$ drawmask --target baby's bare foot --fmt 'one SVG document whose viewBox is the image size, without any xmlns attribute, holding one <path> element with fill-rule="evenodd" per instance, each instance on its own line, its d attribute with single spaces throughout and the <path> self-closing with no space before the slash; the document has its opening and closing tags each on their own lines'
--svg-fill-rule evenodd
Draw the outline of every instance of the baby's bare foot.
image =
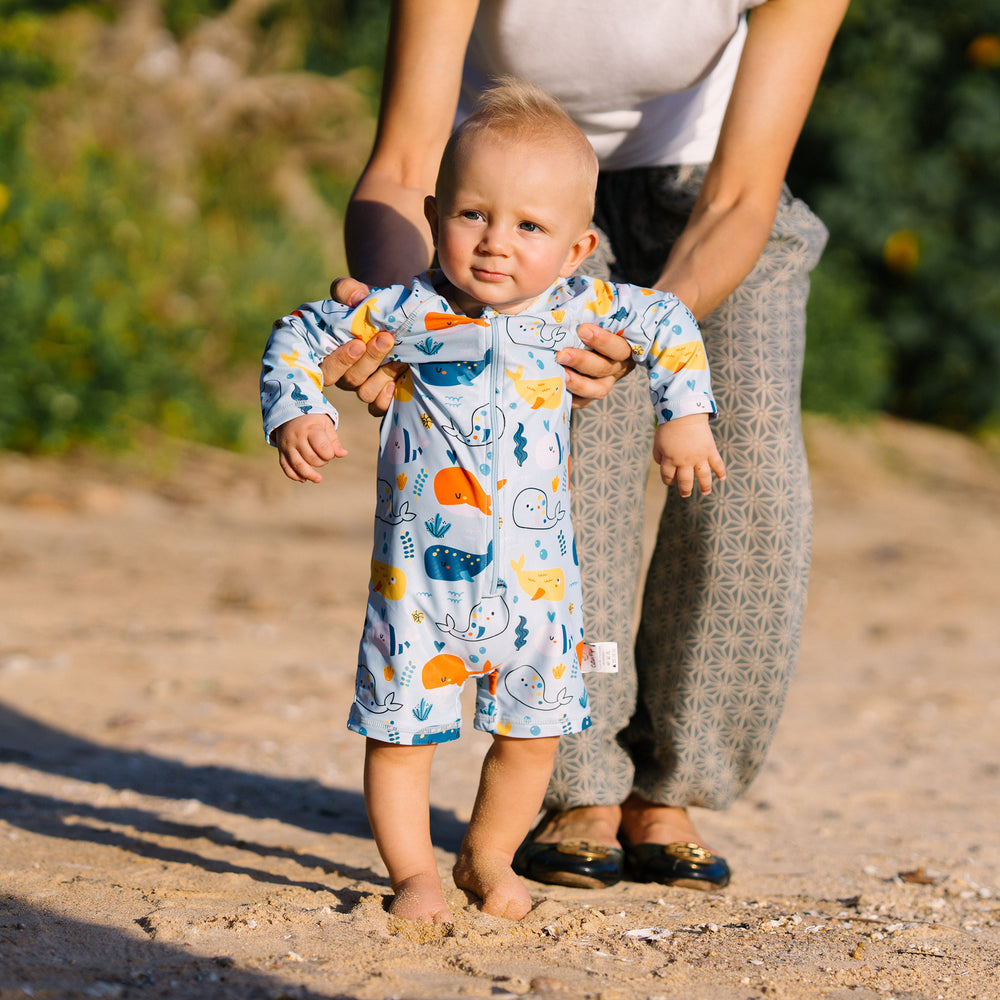
<svg viewBox="0 0 1000 1000">
<path fill-rule="evenodd" d="M 457 886 L 474 894 L 482 900 L 481 912 L 518 921 L 530 911 L 532 904 L 527 888 L 513 871 L 508 860 L 462 852 L 459 856 L 453 871 L 453 876 Z"/>
<path fill-rule="evenodd" d="M 397 918 L 435 923 L 449 923 L 454 920 L 444 896 L 439 875 L 435 873 L 422 873 L 406 878 L 394 887 L 395 894 L 388 911 Z"/>
</svg>

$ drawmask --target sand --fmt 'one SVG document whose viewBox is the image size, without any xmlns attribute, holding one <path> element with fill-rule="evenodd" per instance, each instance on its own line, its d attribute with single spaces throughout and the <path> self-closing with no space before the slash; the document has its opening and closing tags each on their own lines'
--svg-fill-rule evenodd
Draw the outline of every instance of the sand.
<svg viewBox="0 0 1000 1000">
<path fill-rule="evenodd" d="M 353 452 L 319 488 L 287 484 L 264 446 L 248 457 L 161 442 L 144 460 L 0 458 L 0 998 L 356 998 L 569 997 L 599 1000 L 747 1000 L 751 998 L 995 998 L 1000 989 L 1000 468 L 980 447 L 946 432 L 887 420 L 847 428 L 811 417 L 807 425 L 816 499 L 815 558 L 801 665 L 769 763 L 744 799 L 726 813 L 695 815 L 707 839 L 728 857 L 735 875 L 728 890 L 710 893 L 628 883 L 597 891 L 530 885 L 536 908 L 519 924 L 485 916 L 459 890 L 449 890 L 456 923 L 438 928 L 397 922 L 386 914 L 387 880 L 367 827 L 359 779 L 364 741 L 345 730 L 369 557 L 374 421 L 352 412 L 344 433 Z M 437 755 L 432 818 L 441 871 L 447 877 L 469 813 L 486 738 L 469 730 Z"/>
</svg>

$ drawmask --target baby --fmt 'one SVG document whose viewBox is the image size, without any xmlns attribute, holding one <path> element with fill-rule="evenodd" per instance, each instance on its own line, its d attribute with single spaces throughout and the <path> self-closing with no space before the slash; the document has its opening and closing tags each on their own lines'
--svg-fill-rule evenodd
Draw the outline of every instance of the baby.
<svg viewBox="0 0 1000 1000">
<path fill-rule="evenodd" d="M 461 688 L 470 677 L 477 683 L 475 726 L 492 734 L 470 823 L 452 874 L 457 885 L 480 898 L 483 912 L 520 920 L 532 906 L 527 888 L 511 869 L 512 857 L 541 807 L 559 736 L 589 727 L 588 699 L 581 672 L 583 641 L 580 577 L 569 512 L 569 428 L 571 401 L 556 354 L 562 347 L 583 346 L 575 332 L 579 323 L 596 323 L 625 337 L 648 372 L 657 428 L 653 453 L 664 481 L 688 496 L 695 480 L 704 494 L 726 474 L 708 424 L 715 407 L 701 332 L 686 308 L 671 294 L 572 276 L 599 240 L 590 227 L 598 165 L 588 141 L 557 103 L 532 86 L 508 80 L 484 95 L 476 112 L 457 128 L 444 150 L 434 197 L 424 203 L 440 266 L 404 284 L 375 290 L 355 309 L 328 300 L 307 304 L 275 324 L 265 353 L 261 387 L 265 431 L 287 476 L 296 481 L 320 482 L 319 467 L 347 454 L 336 433 L 338 414 L 322 393 L 321 361 L 341 343 L 389 329 L 397 341 L 391 359 L 409 363 L 381 427 L 371 581 L 349 729 L 366 736 L 365 798 L 372 831 L 395 893 L 390 911 L 399 917 L 445 923 L 452 919 L 436 864 L 429 828 L 429 782 L 434 745 L 459 737 Z"/>
</svg>

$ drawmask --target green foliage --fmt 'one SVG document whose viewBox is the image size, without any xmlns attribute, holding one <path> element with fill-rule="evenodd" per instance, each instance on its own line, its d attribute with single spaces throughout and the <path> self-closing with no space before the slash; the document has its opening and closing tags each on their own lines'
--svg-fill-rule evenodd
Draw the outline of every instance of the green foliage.
<svg viewBox="0 0 1000 1000">
<path fill-rule="evenodd" d="M 308 12 L 311 26 L 306 51 L 306 68 L 318 72 L 337 74 L 359 67 L 369 70 L 373 96 L 382 70 L 390 6 L 389 0 L 304 0 L 304 6 Z"/>
<path fill-rule="evenodd" d="M 139 424 L 228 446 L 255 435 L 254 374 L 270 320 L 301 300 L 323 294 L 328 278 L 342 269 L 338 215 L 367 151 L 390 0 L 272 0 L 244 20 L 233 0 L 164 0 L 119 35 L 121 5 L 111 0 L 0 0 L 0 447 L 57 451 L 79 442 L 128 443 Z M 1000 63 L 1000 1 L 852 0 L 793 163 L 790 184 L 831 228 L 831 243 L 812 280 L 804 400 L 807 409 L 851 415 L 879 409 L 972 431 L 1000 424 Z M 349 84 L 333 79 L 350 69 Z"/>
<path fill-rule="evenodd" d="M 202 119 L 164 118 L 171 106 L 157 99 L 158 85 L 145 90 L 110 66 L 97 80 L 77 73 L 74 58 L 86 61 L 86 44 L 96 25 L 76 11 L 72 23 L 26 15 L 0 26 L 0 448 L 56 452 L 86 441 L 127 447 L 141 426 L 230 448 L 256 436 L 255 377 L 270 321 L 304 299 L 322 295 L 331 275 L 331 257 L 317 228 L 291 224 L 273 181 L 287 150 L 280 133 L 285 123 L 261 122 L 249 111 L 215 135 Z M 67 62 L 57 67 L 49 55 L 55 37 Z M 120 86 L 129 87 L 135 115 L 119 97 Z M 196 96 L 191 105 L 198 112 L 206 104 Z"/>
<path fill-rule="evenodd" d="M 377 87 L 382 67 L 389 15 L 390 0 L 276 0 L 262 14 L 259 25 L 266 31 L 278 25 L 295 24 L 303 37 L 303 68 L 310 72 L 337 75 L 360 68 L 366 72 L 358 80 L 373 101 L 377 96 Z M 230 0 L 172 0 L 164 9 L 167 25 L 179 38 L 187 35 L 208 17 L 220 14 L 229 6 Z"/>
<path fill-rule="evenodd" d="M 818 268 L 809 318 L 812 349 L 805 404 L 832 407 L 825 378 L 830 352 L 857 350 L 853 365 L 862 381 L 852 405 L 876 405 L 901 415 L 969 431 L 1000 420 L 1000 199 L 1000 39 L 1000 4 L 995 0 L 970 0 L 964 4 L 891 0 L 854 0 L 837 40 L 793 164 L 791 186 L 812 205 L 831 230 L 830 253 Z M 866 370 L 872 359 L 886 366 L 883 388 L 874 387 Z"/>
<path fill-rule="evenodd" d="M 270 227 L 260 222 L 244 231 L 208 217 L 189 226 L 164 227 L 151 178 L 138 168 L 131 174 L 106 155 L 91 149 L 66 176 L 42 176 L 36 165 L 25 188 L 17 184 L 0 233 L 0 313 L 5 334 L 0 342 L 0 442 L 4 447 L 30 451 L 58 451 L 84 440 L 119 447 L 129 444 L 139 425 L 152 425 L 167 433 L 229 447 L 240 443 L 244 409 L 226 404 L 233 366 L 257 354 L 277 306 L 320 259 L 291 249 L 276 218 Z"/>
<path fill-rule="evenodd" d="M 880 325 L 869 316 L 866 307 L 866 285 L 850 253 L 835 247 L 827 250 L 821 264 L 813 274 L 808 307 L 807 341 L 803 380 L 803 409 L 845 417 L 859 417 L 882 408 L 888 388 L 888 353 Z"/>
</svg>

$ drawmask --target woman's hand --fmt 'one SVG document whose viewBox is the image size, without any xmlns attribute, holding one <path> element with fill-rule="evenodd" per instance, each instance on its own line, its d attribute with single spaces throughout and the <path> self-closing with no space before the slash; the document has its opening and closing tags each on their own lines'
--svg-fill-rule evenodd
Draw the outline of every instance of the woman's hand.
<svg viewBox="0 0 1000 1000">
<path fill-rule="evenodd" d="M 382 331 L 366 344 L 358 339 L 342 345 L 324 359 L 321 365 L 325 385 L 335 385 L 340 389 L 353 392 L 365 403 L 373 416 L 383 416 L 388 409 L 395 389 L 395 380 L 406 368 L 405 364 L 394 362 L 383 364 L 385 356 L 395 344 L 392 334 Z M 370 292 L 369 286 L 348 277 L 334 279 L 330 289 L 331 297 L 343 305 L 358 306 Z"/>
<path fill-rule="evenodd" d="M 558 353 L 555 359 L 565 366 L 566 385 L 573 397 L 573 408 L 586 407 L 590 403 L 607 395 L 617 380 L 631 371 L 635 364 L 629 344 L 624 338 L 593 324 L 582 324 L 578 329 L 579 336 L 590 349 L 565 348 Z"/>
</svg>

